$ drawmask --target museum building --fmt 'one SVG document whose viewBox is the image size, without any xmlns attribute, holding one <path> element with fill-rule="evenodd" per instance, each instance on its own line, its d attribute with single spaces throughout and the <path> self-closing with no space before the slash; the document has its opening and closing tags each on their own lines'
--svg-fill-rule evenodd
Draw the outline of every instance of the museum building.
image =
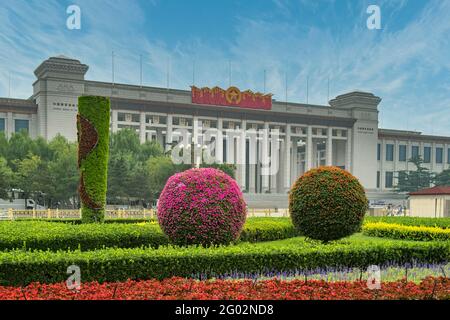
<svg viewBox="0 0 450 320">
<path fill-rule="evenodd" d="M 263 207 L 272 206 L 286 207 L 287 193 L 295 179 L 309 169 L 325 165 L 337 166 L 349 171 L 358 178 L 366 189 L 369 199 L 399 199 L 403 197 L 392 193 L 397 171 L 413 169 L 413 165 L 406 160 L 419 154 L 424 160 L 424 166 L 437 173 L 450 167 L 450 137 L 427 135 L 413 131 L 382 129 L 378 127 L 378 108 L 381 98 L 367 92 L 354 91 L 340 95 L 329 101 L 329 105 L 315 105 L 274 100 L 271 95 L 238 90 L 235 86 L 225 89 L 217 88 L 198 88 L 194 86 L 187 90 L 130 85 L 86 80 L 85 76 L 89 67 L 77 60 L 61 56 L 48 58 L 35 69 L 36 80 L 33 85 L 33 95 L 28 99 L 0 98 L 0 129 L 8 136 L 21 130 L 27 130 L 32 137 L 40 136 L 50 140 L 59 133 L 72 141 L 76 140 L 76 118 L 78 97 L 84 95 L 97 95 L 111 98 L 111 131 L 115 132 L 124 128 L 135 129 L 142 143 L 151 140 L 157 141 L 168 151 L 178 146 L 191 147 L 191 140 L 200 147 L 213 144 L 212 155 L 216 163 L 236 163 L 236 179 L 244 192 L 248 203 Z M 267 159 L 276 159 L 277 165 L 267 174 L 263 174 Z M 209 141 L 204 140 L 208 131 Z M 269 138 L 276 133 L 276 139 Z"/>
</svg>

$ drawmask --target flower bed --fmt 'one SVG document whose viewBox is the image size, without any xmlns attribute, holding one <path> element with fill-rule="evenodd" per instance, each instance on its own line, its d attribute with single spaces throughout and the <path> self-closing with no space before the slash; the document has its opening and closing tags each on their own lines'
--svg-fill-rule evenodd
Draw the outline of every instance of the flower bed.
<svg viewBox="0 0 450 320">
<path fill-rule="evenodd" d="M 366 223 L 363 228 L 363 233 L 366 235 L 376 237 L 385 237 L 395 239 L 404 239 L 420 241 L 446 241 L 450 240 L 450 229 L 444 229 L 436 227 L 414 226 L 406 226 L 398 224 L 387 223 L 381 222 L 377 222 L 373 223 Z"/>
<path fill-rule="evenodd" d="M 112 248 L 85 252 L 77 251 L 68 252 L 32 251 L 16 250 L 8 252 L 0 252 L 0 285 L 24 285 L 32 282 L 53 283 L 67 279 L 67 267 L 74 264 L 81 268 L 83 281 L 124 281 L 128 279 L 163 279 L 175 276 L 190 277 L 195 274 L 202 274 L 206 277 L 214 277 L 222 274 L 235 272 L 250 273 L 258 273 L 268 271 L 313 270 L 319 268 L 334 268 L 357 267 L 365 268 L 373 264 L 381 266 L 391 263 L 400 265 L 419 262 L 434 263 L 447 263 L 450 259 L 450 242 L 446 241 L 423 242 L 395 240 L 387 240 L 379 238 L 369 238 L 356 235 L 335 243 L 326 245 L 297 238 L 252 244 L 248 243 L 210 248 L 194 247 L 176 247 L 164 246 L 157 249 L 141 248 L 124 249 Z"/>
<path fill-rule="evenodd" d="M 62 299 L 99 300 L 194 300 L 202 299 L 215 300 L 332 300 L 415 299 L 450 299 L 450 279 L 442 277 L 428 277 L 418 284 L 404 281 L 388 282 L 383 282 L 380 289 L 368 289 L 366 281 L 340 282 L 331 282 L 312 280 L 308 281 L 298 280 L 287 281 L 274 279 L 261 281 L 244 280 L 240 281 L 224 280 L 202 281 L 180 278 L 172 278 L 161 281 L 154 280 L 140 281 L 130 281 L 119 283 L 106 283 L 100 284 L 96 282 L 83 283 L 79 293 L 68 290 L 64 282 L 49 285 L 34 283 L 24 288 L 10 287 L 0 287 L 0 300 L 58 300 Z"/>
<path fill-rule="evenodd" d="M 396 224 L 412 226 L 418 226 L 437 227 L 445 229 L 450 228 L 450 218 L 446 217 L 447 218 L 437 218 L 415 217 L 393 217 L 389 216 L 383 217 L 365 216 L 364 223 L 373 222 L 371 223 L 380 222 Z"/>
</svg>

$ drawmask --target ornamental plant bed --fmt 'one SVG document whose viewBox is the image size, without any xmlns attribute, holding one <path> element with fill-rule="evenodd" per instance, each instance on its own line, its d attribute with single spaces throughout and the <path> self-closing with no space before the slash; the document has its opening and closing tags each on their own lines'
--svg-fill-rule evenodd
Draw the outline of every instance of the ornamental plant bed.
<svg viewBox="0 0 450 320">
<path fill-rule="evenodd" d="M 450 228 L 450 218 L 446 217 L 447 218 L 437 218 L 415 217 L 393 217 L 389 216 L 383 217 L 366 216 L 363 223 L 376 222 L 380 222 L 396 224 L 411 226 L 418 226 L 437 227 L 445 229 Z"/>
<path fill-rule="evenodd" d="M 161 281 L 156 280 L 138 281 L 129 280 L 125 282 L 99 284 L 98 282 L 82 283 L 79 293 L 67 289 L 65 282 L 48 285 L 37 283 L 33 283 L 23 288 L 0 286 L 0 300 L 201 300 L 341 300 L 387 300 L 450 299 L 450 279 L 442 277 L 428 277 L 418 284 L 405 281 L 383 282 L 380 289 L 369 289 L 365 281 L 341 282 L 331 282 L 312 280 L 308 281 L 296 280 L 287 281 L 274 279 L 261 281 L 243 280 L 222 280 L 200 281 L 182 278 L 172 278 Z"/>
<path fill-rule="evenodd" d="M 268 271 L 313 270 L 319 268 L 340 268 L 357 267 L 366 269 L 369 265 L 377 265 L 381 267 L 387 264 L 399 265 L 421 263 L 447 263 L 450 259 L 450 241 L 421 242 L 413 241 L 391 240 L 356 235 L 327 245 L 298 238 L 251 244 L 243 242 L 235 245 L 205 248 L 201 247 L 179 247 L 163 246 L 157 249 L 145 248 L 135 248 L 129 249 L 113 248 L 91 251 L 60 251 L 56 252 L 15 250 L 7 252 L 0 252 L 0 285 L 25 285 L 33 282 L 50 283 L 60 282 L 67 279 L 67 267 L 74 264 L 81 268 L 83 281 L 95 281 L 99 282 L 154 279 L 163 279 L 175 276 L 188 277 L 199 274 L 207 278 L 234 272 L 249 273 L 262 273 Z"/>
<path fill-rule="evenodd" d="M 376 237 L 385 237 L 395 239 L 404 239 L 420 241 L 450 241 L 450 229 L 445 229 L 436 227 L 416 226 L 407 226 L 398 224 L 379 222 L 374 223 L 366 223 L 363 228 L 363 233 L 366 235 Z"/>
<path fill-rule="evenodd" d="M 84 251 L 88 250 L 101 249 L 107 247 L 130 248 L 145 246 L 156 248 L 161 245 L 169 245 L 169 240 L 162 232 L 156 221 L 130 224 L 131 223 L 85 224 L 78 225 L 72 224 L 41 221 L 2 221 L 0 225 L 0 250 L 22 249 L 33 250 L 73 250 L 80 249 Z M 270 241 L 294 237 L 298 234 L 288 218 L 249 218 L 245 224 L 240 237 L 240 241 L 253 242 Z"/>
</svg>

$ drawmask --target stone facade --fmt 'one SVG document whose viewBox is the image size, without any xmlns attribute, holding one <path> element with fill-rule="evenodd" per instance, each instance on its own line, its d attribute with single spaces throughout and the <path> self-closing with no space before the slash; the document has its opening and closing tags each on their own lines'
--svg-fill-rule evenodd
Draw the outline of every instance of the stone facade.
<svg viewBox="0 0 450 320">
<path fill-rule="evenodd" d="M 246 192 L 248 201 L 259 205 L 268 199 L 275 206 L 286 207 L 287 191 L 298 176 L 311 168 L 323 165 L 334 165 L 344 168 L 358 177 L 372 198 L 381 198 L 392 189 L 390 185 L 390 172 L 408 168 L 407 162 L 403 161 L 404 148 L 408 159 L 411 155 L 412 146 L 418 146 L 420 155 L 431 152 L 429 168 L 437 173 L 449 167 L 450 138 L 421 135 L 417 132 L 378 129 L 378 105 L 381 99 L 370 93 L 356 91 L 341 95 L 331 100 L 328 106 L 273 101 L 272 110 L 254 110 L 234 107 L 192 104 L 190 91 L 90 81 L 84 78 L 89 67 L 76 60 L 61 56 L 49 58 L 34 71 L 37 79 L 33 86 L 33 96 L 28 100 L 0 99 L 0 118 L 6 119 L 5 131 L 9 134 L 14 131 L 13 119 L 25 118 L 29 120 L 29 130 L 32 135 L 51 139 L 60 133 L 71 141 L 76 141 L 76 130 L 77 98 L 82 95 L 97 95 L 111 97 L 111 130 L 115 132 L 123 128 L 131 128 L 136 130 L 142 142 L 155 140 L 168 150 L 184 141 L 181 132 L 185 132 L 201 146 L 205 143 L 206 132 L 213 132 L 214 149 L 213 156 L 216 162 L 237 163 L 236 178 L 242 189 Z M 278 168 L 263 175 L 265 158 L 275 156 Z M 260 137 L 258 131 L 267 132 L 269 136 L 278 131 L 276 142 Z"/>
</svg>

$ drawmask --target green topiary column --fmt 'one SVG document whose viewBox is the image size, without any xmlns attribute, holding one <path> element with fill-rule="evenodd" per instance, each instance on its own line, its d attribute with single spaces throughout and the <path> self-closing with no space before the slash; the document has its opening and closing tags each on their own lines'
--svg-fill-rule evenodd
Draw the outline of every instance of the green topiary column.
<svg viewBox="0 0 450 320">
<path fill-rule="evenodd" d="M 83 96 L 78 98 L 78 108 L 77 123 L 79 150 L 78 151 L 78 165 L 80 172 L 79 194 L 81 199 L 82 219 L 82 223 L 103 222 L 104 218 L 106 202 L 107 180 L 107 168 L 109 153 L 109 134 L 110 112 L 110 103 L 109 98 L 93 96 Z"/>
</svg>

